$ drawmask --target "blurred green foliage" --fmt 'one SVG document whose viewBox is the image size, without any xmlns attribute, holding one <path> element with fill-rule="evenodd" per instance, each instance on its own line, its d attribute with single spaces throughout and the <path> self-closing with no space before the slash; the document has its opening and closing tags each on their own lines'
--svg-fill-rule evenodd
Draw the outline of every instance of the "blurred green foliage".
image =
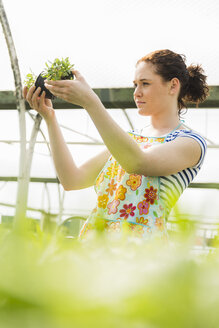
<svg viewBox="0 0 219 328">
<path fill-rule="evenodd" d="M 219 317 L 219 255 L 217 249 L 207 254 L 193 254 L 191 247 L 194 238 L 183 228 L 177 240 L 167 245 L 160 241 L 143 241 L 137 238 L 132 238 L 125 232 L 120 239 L 111 234 L 106 235 L 98 226 L 98 231 L 89 239 L 66 238 L 60 229 L 52 233 L 41 231 L 39 224 L 32 229 L 32 225 L 28 224 L 23 229 L 18 231 L 0 226 L 0 327 L 7 328 L 68 328 L 72 327 L 83 328 L 93 327 L 110 328 L 114 327 L 123 328 L 143 328 L 172 327 L 177 328 L 186 327 L 209 328 L 218 327 Z"/>
</svg>

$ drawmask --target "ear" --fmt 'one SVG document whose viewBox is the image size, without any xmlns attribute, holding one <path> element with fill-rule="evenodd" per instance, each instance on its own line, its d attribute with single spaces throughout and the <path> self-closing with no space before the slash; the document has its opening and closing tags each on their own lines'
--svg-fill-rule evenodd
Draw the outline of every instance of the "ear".
<svg viewBox="0 0 219 328">
<path fill-rule="evenodd" d="M 178 92 L 180 88 L 180 82 L 178 78 L 172 78 L 172 80 L 170 82 L 170 87 L 169 91 L 171 95 L 178 93 Z"/>
</svg>

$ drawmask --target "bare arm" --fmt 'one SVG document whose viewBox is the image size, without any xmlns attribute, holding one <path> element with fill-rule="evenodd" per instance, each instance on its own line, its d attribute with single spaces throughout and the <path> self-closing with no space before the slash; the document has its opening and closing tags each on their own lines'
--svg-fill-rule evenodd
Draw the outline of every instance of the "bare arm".
<svg viewBox="0 0 219 328">
<path fill-rule="evenodd" d="M 66 144 L 55 116 L 54 118 L 47 123 L 49 136 L 52 155 L 57 174 L 59 179 L 65 190 L 73 190 L 86 188 L 94 185 L 96 178 L 101 170 L 105 164 L 107 160 L 110 155 L 109 151 L 106 149 L 94 157 L 87 161 L 79 167 L 77 167 L 68 148 Z"/>
<path fill-rule="evenodd" d="M 187 168 L 195 166 L 199 161 L 201 154 L 201 147 L 195 139 L 180 137 L 170 142 L 154 146 L 145 150 L 140 149 L 135 141 L 126 133 L 118 125 L 107 112 L 100 101 L 96 101 L 95 105 L 91 105 L 87 106 L 87 110 L 94 123 L 103 139 L 105 144 L 112 154 L 127 172 L 149 176 L 163 176 L 173 174 Z"/>
<path fill-rule="evenodd" d="M 198 142 L 192 138 L 184 137 L 179 137 L 174 140 L 163 144 L 155 145 L 147 149 L 141 153 L 141 159 L 138 163 L 139 165 L 136 169 L 136 173 L 151 176 L 165 176 L 173 174 L 181 171 L 184 169 L 189 168 L 195 166 L 198 162 L 200 158 L 201 154 L 201 148 Z M 153 165 L 150 164 L 153 163 Z"/>
<path fill-rule="evenodd" d="M 99 99 L 86 82 L 79 72 L 75 71 L 74 72 L 76 79 L 72 81 L 48 81 L 46 87 L 55 95 L 67 101 L 81 106 L 86 109 L 99 132 L 105 144 L 110 152 L 125 170 L 129 173 L 133 173 L 151 176 L 157 176 L 173 174 L 178 172 L 186 168 L 191 167 L 198 163 L 201 153 L 201 149 L 198 143 L 190 138 L 177 138 L 177 139 L 167 143 L 149 148 L 144 151 L 140 149 L 134 140 L 125 132 L 121 128 L 111 117 Z"/>
<path fill-rule="evenodd" d="M 90 186 L 94 185 L 95 180 L 101 170 L 105 164 L 107 160 L 111 153 L 106 149 L 96 156 L 85 163 L 79 167 L 77 167 L 68 148 L 66 144 L 60 128 L 56 119 L 55 112 L 52 106 L 52 102 L 45 98 L 45 93 L 42 94 L 41 97 L 38 96 L 40 92 L 40 88 L 33 93 L 35 89 L 33 86 L 30 90 L 24 89 L 24 96 L 29 102 L 31 107 L 37 110 L 44 118 L 46 122 L 48 129 L 50 143 L 52 155 L 57 174 L 59 179 L 65 190 L 72 190 L 86 188 Z"/>
</svg>

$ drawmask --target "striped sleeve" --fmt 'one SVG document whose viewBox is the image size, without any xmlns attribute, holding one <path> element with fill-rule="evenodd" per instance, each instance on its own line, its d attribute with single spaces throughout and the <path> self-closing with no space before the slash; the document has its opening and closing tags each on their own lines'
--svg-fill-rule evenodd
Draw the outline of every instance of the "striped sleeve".
<svg viewBox="0 0 219 328">
<path fill-rule="evenodd" d="M 181 132 L 176 136 L 179 137 L 187 137 L 192 138 L 198 142 L 201 148 L 201 155 L 199 160 L 197 164 L 191 168 L 195 168 L 200 169 L 203 163 L 205 156 L 207 148 L 207 145 L 205 139 L 199 134 L 198 133 L 191 130 L 188 131 L 184 130 L 183 131 L 179 131 Z"/>
</svg>

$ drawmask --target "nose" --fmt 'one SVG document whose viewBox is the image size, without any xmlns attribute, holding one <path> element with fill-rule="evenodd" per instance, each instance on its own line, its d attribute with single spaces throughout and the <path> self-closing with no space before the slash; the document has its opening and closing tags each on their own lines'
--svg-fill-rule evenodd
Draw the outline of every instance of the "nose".
<svg viewBox="0 0 219 328">
<path fill-rule="evenodd" d="M 142 92 L 140 86 L 136 86 L 136 87 L 133 94 L 134 96 L 134 98 L 139 97 L 143 96 L 142 95 Z"/>
</svg>

